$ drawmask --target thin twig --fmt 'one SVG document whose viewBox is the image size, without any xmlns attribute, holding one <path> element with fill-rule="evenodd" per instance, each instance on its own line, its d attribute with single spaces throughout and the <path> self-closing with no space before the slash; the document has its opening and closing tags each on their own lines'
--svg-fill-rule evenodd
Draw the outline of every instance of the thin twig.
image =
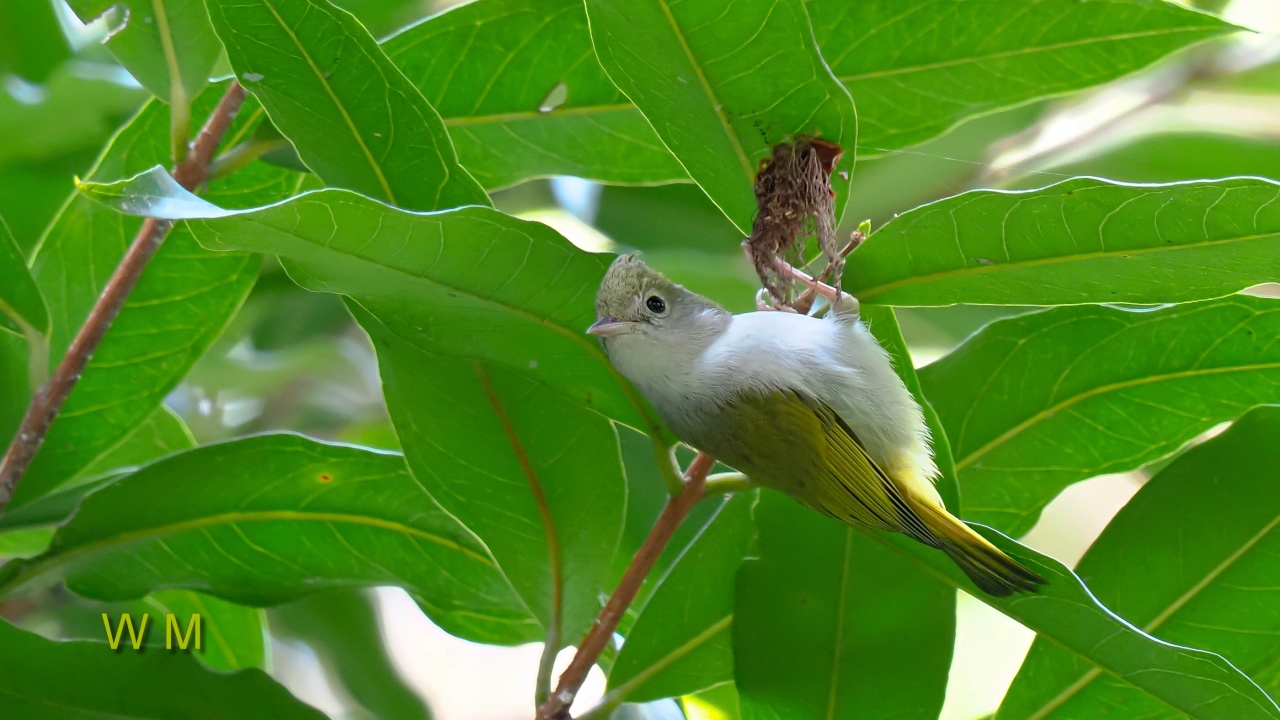
<svg viewBox="0 0 1280 720">
<path fill-rule="evenodd" d="M 146 266 L 164 239 L 173 222 L 147 218 L 63 357 L 50 380 L 36 392 L 17 433 L 0 464 L 0 512 L 8 504 L 19 481 L 35 457 L 55 419 L 104 336 L 138 282 Z M 186 190 L 193 190 L 205 180 L 212 155 L 244 100 L 246 91 L 238 84 L 233 82 L 187 152 L 187 157 L 173 170 L 173 176 Z"/>
<path fill-rule="evenodd" d="M 684 473 L 684 488 L 680 494 L 669 498 L 653 528 L 626 570 L 620 582 L 577 650 L 573 659 L 560 678 L 556 691 L 537 711 L 536 720 L 562 720 L 568 716 L 568 711 L 588 673 L 611 638 L 623 614 L 634 600 L 644 581 L 663 550 L 695 504 L 704 497 L 706 477 L 716 461 L 709 455 L 700 452 Z"/>
</svg>

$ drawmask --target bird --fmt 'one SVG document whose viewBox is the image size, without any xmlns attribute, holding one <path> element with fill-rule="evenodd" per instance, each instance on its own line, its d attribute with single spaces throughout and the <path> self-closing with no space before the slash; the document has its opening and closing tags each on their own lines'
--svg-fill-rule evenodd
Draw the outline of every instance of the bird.
<svg viewBox="0 0 1280 720">
<path fill-rule="evenodd" d="M 818 282 L 779 260 L 779 267 L 827 297 L 831 310 L 823 317 L 766 309 L 734 315 L 712 301 L 672 282 L 633 253 L 619 256 L 606 271 L 596 296 L 596 321 L 587 331 L 600 339 L 611 364 L 641 392 L 678 439 L 745 474 L 753 484 L 786 493 L 813 510 L 856 526 L 900 533 L 945 553 L 983 591 L 997 598 L 1037 590 L 1046 580 L 990 543 L 947 510 L 934 484 L 938 474 L 922 409 L 895 371 L 890 357 L 861 320 L 856 298 Z"/>
</svg>

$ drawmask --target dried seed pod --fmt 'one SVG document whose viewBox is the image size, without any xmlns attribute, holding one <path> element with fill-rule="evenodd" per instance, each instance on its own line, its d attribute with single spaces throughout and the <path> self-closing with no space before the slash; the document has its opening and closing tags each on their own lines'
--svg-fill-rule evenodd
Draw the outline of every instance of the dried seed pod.
<svg viewBox="0 0 1280 720">
<path fill-rule="evenodd" d="M 771 157 L 763 162 L 755 182 L 755 192 L 759 208 L 747 245 L 762 283 L 778 304 L 787 304 L 791 285 L 776 273 L 774 260 L 793 247 L 811 222 L 835 284 L 838 288 L 843 259 L 835 237 L 834 194 L 830 185 L 830 175 L 842 154 L 839 145 L 817 139 L 801 136 L 792 143 L 782 143 L 774 146 Z"/>
</svg>

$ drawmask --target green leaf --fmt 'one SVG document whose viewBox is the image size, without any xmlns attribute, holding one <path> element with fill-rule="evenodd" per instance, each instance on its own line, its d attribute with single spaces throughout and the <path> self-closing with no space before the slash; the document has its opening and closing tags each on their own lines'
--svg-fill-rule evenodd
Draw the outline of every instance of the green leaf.
<svg viewBox="0 0 1280 720">
<path fill-rule="evenodd" d="M 1173 644 L 1213 649 L 1264 684 L 1273 695 L 1280 689 L 1280 651 L 1274 639 L 1280 631 L 1280 570 L 1274 561 L 1280 545 L 1280 487 L 1272 480 L 1280 460 L 1280 408 L 1270 407 L 1249 412 L 1221 436 L 1190 450 L 1152 478 L 1117 515 L 1079 563 L 1078 572 L 1089 579 L 1092 591 L 1143 630 Z M 1180 718 L 1184 715 L 1105 675 L 1046 640 L 1038 638 L 996 717 L 1000 720 L 1100 717 Z"/>
<path fill-rule="evenodd" d="M 744 562 L 738 576 L 733 643 L 737 684 L 744 718 L 794 718 L 871 717 L 936 718 L 943 702 L 955 623 L 955 592 L 919 568 L 848 525 L 821 516 L 772 491 L 763 491 L 756 509 L 756 523 L 760 536 L 758 557 Z"/>
<path fill-rule="evenodd" d="M 634 102 L 691 176 L 744 234 L 749 233 L 757 208 L 753 187 L 757 164 L 769 155 L 771 145 L 801 133 L 820 136 L 845 148 L 843 157 L 833 178 L 839 219 L 848 196 L 848 174 L 852 172 L 857 141 L 857 117 L 849 94 L 831 73 L 819 53 L 802 0 L 740 0 L 727 12 L 723 3 L 710 0 L 686 0 L 678 4 L 662 0 L 587 0 L 586 7 L 597 54 L 612 80 Z"/>
<path fill-rule="evenodd" d="M 195 447 L 196 443 L 190 431 L 180 417 L 166 405 L 161 405 L 149 418 L 140 425 L 120 444 L 80 473 L 79 478 L 91 478 L 126 468 L 136 468 L 166 455 Z"/>
<path fill-rule="evenodd" d="M 0 568 L 0 592 L 10 596 L 54 578 L 64 578 L 71 591 L 94 600 L 125 600 L 168 588 L 194 589 L 247 605 L 279 604 L 325 588 L 393 584 L 408 589 L 437 624 L 456 635 L 482 641 L 510 643 L 531 640 L 529 616 L 480 545 L 462 526 L 438 508 L 409 475 L 400 456 L 322 444 L 293 435 L 266 435 L 195 449 L 158 462 L 87 497 L 72 520 L 60 529 L 50 550 L 37 558 Z"/>
<path fill-rule="evenodd" d="M 353 303 L 353 313 L 375 343 L 387 406 L 414 476 L 441 507 L 478 536 L 553 644 L 566 644 L 580 638 L 600 609 L 624 521 L 626 488 L 616 433 L 608 419 L 547 388 L 531 375 L 475 359 L 442 356 L 425 343 L 415 342 Z"/>
<path fill-rule="evenodd" d="M 42 338 L 48 334 L 50 322 L 43 298 L 6 223 L 0 217 L 0 321 L 10 321 L 10 328 L 27 336 L 30 342 L 35 335 Z"/>
<path fill-rule="evenodd" d="M 60 524 L 73 514 L 84 496 L 116 481 L 137 467 L 171 453 L 195 447 L 196 443 L 180 418 L 165 406 L 161 406 L 152 416 L 134 430 L 120 445 L 69 481 L 62 490 L 45 494 L 19 507 L 6 510 L 0 517 L 0 533 L 26 532 Z"/>
<path fill-rule="evenodd" d="M 687 174 L 640 113 L 611 82 L 595 58 L 581 0 L 484 0 L 454 7 L 383 42 L 382 48 L 440 113 L 454 141 L 463 165 L 487 188 L 493 189 L 548 175 L 570 175 L 612 183 L 648 183 L 686 179 Z"/>
<path fill-rule="evenodd" d="M 1040 190 L 1021 192 L 976 190 L 909 211 L 884 226 L 854 255 L 844 279 L 846 288 L 863 301 L 896 305 L 998 304 L 1051 305 L 1102 302 L 1153 303 L 1190 301 L 1223 296 L 1280 276 L 1280 184 L 1262 179 L 1244 178 L 1165 185 L 1123 185 L 1090 178 L 1077 178 Z"/>
<path fill-rule="evenodd" d="M 490 204 L 481 186 L 457 163 L 456 154 L 438 113 L 381 50 L 365 28 L 353 16 L 323 0 L 208 0 L 210 15 L 241 83 L 259 98 L 277 128 L 295 145 L 302 160 L 328 184 L 345 187 L 408 209 L 433 210 L 472 204 Z"/>
<path fill-rule="evenodd" d="M 712 518 L 663 575 L 629 634 L 609 675 L 607 702 L 614 697 L 634 703 L 694 693 L 734 679 L 732 635 L 734 576 L 755 532 L 750 515 L 755 493 L 742 493 L 724 500 Z"/>
<path fill-rule="evenodd" d="M 893 549 L 916 560 L 927 571 L 983 601 L 1108 674 L 1119 678 L 1198 720 L 1259 720 L 1280 718 L 1280 708 L 1262 689 L 1222 657 L 1211 652 L 1171 645 L 1151 637 L 1107 609 L 1071 571 L 1056 560 L 1036 552 L 985 526 L 970 524 L 977 531 L 1009 555 L 1048 580 L 1038 594 L 1021 594 L 1005 598 L 994 598 L 976 589 L 957 567 L 940 552 L 898 534 L 877 533 L 875 537 Z"/>
<path fill-rule="evenodd" d="M 830 67 L 857 100 L 862 121 L 861 142 L 869 150 L 902 148 L 939 135 L 964 119 L 1034 100 L 1101 84 L 1140 69 L 1183 47 L 1240 29 L 1208 14 L 1192 11 L 1172 3 L 1143 0 L 1111 0 L 1107 2 L 1080 2 L 1076 0 L 994 0 L 986 2 L 952 2 L 948 0 L 874 0 L 863 2 L 840 0 L 807 0 L 816 38 Z"/>
<path fill-rule="evenodd" d="M 937 719 L 944 699 L 955 634 L 955 590 L 912 562 L 851 527 L 820 516 L 775 493 L 764 492 L 755 512 L 760 535 L 759 556 L 744 563 L 738 575 L 734 644 L 736 680 L 745 717 L 829 718 L 864 713 L 869 717 Z M 918 400 L 923 400 L 909 355 L 891 308 L 865 306 L 862 317 L 891 356 L 902 379 Z M 958 503 L 955 475 L 944 437 L 926 404 L 942 474 L 937 487 L 952 508 Z"/>
<path fill-rule="evenodd" d="M 144 603 L 157 612 L 156 621 L 166 623 L 166 636 L 168 632 L 166 613 L 173 614 L 178 625 L 176 631 L 182 637 L 187 633 L 193 615 L 200 615 L 201 648 L 191 652 L 209 668 L 225 672 L 246 668 L 266 669 L 267 653 L 263 610 L 235 604 L 213 596 L 186 590 L 165 590 L 148 596 Z M 160 632 L 158 627 L 151 632 Z"/>
<path fill-rule="evenodd" d="M 195 720 L 220 720 L 229 716 L 249 720 L 323 720 L 323 714 L 300 701 L 260 670 L 252 669 L 229 674 L 210 672 L 184 653 L 134 652 L 128 645 L 127 630 L 119 653 L 111 651 L 104 642 L 53 642 L 0 621 L 0 694 L 8 718 L 58 718 L 62 720 L 93 720 L 106 717 L 122 720 L 148 720 L 159 717 L 180 717 Z"/>
<path fill-rule="evenodd" d="M 112 13 L 116 25 L 124 24 L 108 35 L 105 44 L 114 57 L 145 87 L 162 100 L 175 105 L 184 105 L 203 90 L 222 48 L 211 27 L 203 0 L 67 0 L 69 6 L 86 23 L 108 12 Z"/>
<path fill-rule="evenodd" d="M 206 247 L 276 253 L 292 277 L 309 290 L 347 294 L 403 339 L 427 352 L 475 360 L 521 373 L 564 398 L 640 429 L 654 431 L 659 427 L 651 409 L 611 365 L 597 342 L 584 331 L 595 319 L 593 294 L 613 256 L 582 252 L 545 224 L 523 221 L 485 207 L 470 207 L 435 213 L 414 213 L 396 209 L 347 191 L 334 189 L 311 192 L 279 204 L 250 211 L 224 211 L 186 193 L 158 168 L 114 185 L 81 184 L 81 192 L 126 211 L 173 218 L 210 218 L 186 223 Z"/>
<path fill-rule="evenodd" d="M 1232 297 L 1147 311 L 1131 311 L 1101 306 L 1062 307 L 997 321 L 975 334 L 953 353 L 920 371 L 924 390 L 938 412 L 954 450 L 968 516 L 1017 534 L 1029 529 L 1045 505 L 1067 485 L 1098 475 L 1134 469 L 1168 454 L 1213 425 L 1237 417 L 1252 406 L 1280 401 L 1280 302 L 1249 296 Z"/>
<path fill-rule="evenodd" d="M 33 83 L 43 83 L 49 74 L 72 54 L 56 18 L 52 2 L 41 0 L 29 0 L 24 2 L 7 2 L 0 5 L 0 78 L 9 72 Z"/>
<path fill-rule="evenodd" d="M 423 701 L 400 675 L 384 641 L 373 591 L 344 589 L 314 594 L 270 611 L 270 626 L 273 637 L 302 642 L 318 656 L 330 685 L 340 687 L 373 718 L 401 720 L 430 720 L 431 715 Z M 348 717 L 362 717 L 348 712 Z"/>
<path fill-rule="evenodd" d="M 172 229 L 98 348 L 14 496 L 14 508 L 63 485 L 117 445 L 149 417 L 231 319 L 254 282 L 261 260 L 246 253 L 210 253 L 199 246 L 184 227 Z M 34 261 L 33 273 L 46 298 L 53 320 L 51 358 L 59 359 L 89 312 L 141 223 L 73 194 L 47 232 Z M 168 114 L 166 106 L 154 101 L 117 133 L 88 177 L 109 182 L 162 162 L 168 154 Z M 226 179 L 211 183 L 207 196 L 229 206 L 270 202 L 291 195 L 301 175 L 257 163 Z M 229 132 L 228 145 L 248 133 L 261 118 L 261 107 L 248 103 Z M 211 112 L 226 84 L 210 87 L 193 106 L 198 113 Z"/>
</svg>

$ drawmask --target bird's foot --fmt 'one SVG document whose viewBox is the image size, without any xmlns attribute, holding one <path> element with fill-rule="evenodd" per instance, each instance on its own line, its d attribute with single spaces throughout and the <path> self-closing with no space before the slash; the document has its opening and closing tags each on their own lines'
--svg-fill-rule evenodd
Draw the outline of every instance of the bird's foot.
<svg viewBox="0 0 1280 720">
<path fill-rule="evenodd" d="M 791 307 L 777 303 L 775 299 L 764 288 L 757 291 L 755 299 L 758 311 L 775 311 L 796 313 L 798 311 Z"/>
<path fill-rule="evenodd" d="M 843 314 L 848 313 L 858 314 L 860 307 L 858 300 L 851 295 L 827 284 L 798 269 L 781 259 L 777 259 L 774 264 L 782 275 L 804 285 L 807 289 L 801 298 L 808 299 L 811 306 L 811 298 L 815 294 L 824 298 L 836 312 Z"/>
</svg>

